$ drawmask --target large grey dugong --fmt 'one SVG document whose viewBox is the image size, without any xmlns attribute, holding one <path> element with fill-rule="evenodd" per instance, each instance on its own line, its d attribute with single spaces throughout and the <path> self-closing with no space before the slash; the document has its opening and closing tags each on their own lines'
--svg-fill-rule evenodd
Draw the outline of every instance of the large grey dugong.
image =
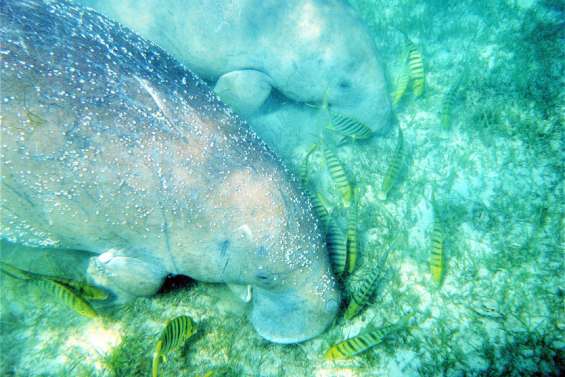
<svg viewBox="0 0 565 377">
<path fill-rule="evenodd" d="M 326 95 L 329 106 L 336 111 L 363 121 L 377 132 L 384 131 L 389 125 L 391 108 L 382 67 L 370 33 L 352 9 L 343 0 L 170 0 L 164 3 L 158 0 L 78 0 L 127 25 L 165 49 L 207 81 L 215 85 L 215 91 L 237 111 L 249 119 L 257 132 L 273 142 L 274 148 L 281 149 L 279 137 L 291 137 L 303 128 L 310 128 L 309 133 L 315 133 L 316 117 L 308 115 L 313 109 L 304 107 L 298 112 L 286 109 L 305 103 L 321 105 Z M 292 129 L 291 134 L 284 134 L 279 128 Z M 286 120 L 276 120 L 278 114 Z"/>
<path fill-rule="evenodd" d="M 202 281 L 251 285 L 253 289 L 251 320 L 260 336 L 277 343 L 299 342 L 320 334 L 335 318 L 339 297 L 319 228 L 309 203 L 278 160 L 212 93 L 206 84 L 158 48 L 101 15 L 64 1 L 4 0 L 0 9 L 2 106 L 1 145 L 1 237 L 20 244 L 84 250 L 99 254 L 90 264 L 95 280 L 120 294 L 153 295 L 167 274 L 183 274 Z"/>
</svg>

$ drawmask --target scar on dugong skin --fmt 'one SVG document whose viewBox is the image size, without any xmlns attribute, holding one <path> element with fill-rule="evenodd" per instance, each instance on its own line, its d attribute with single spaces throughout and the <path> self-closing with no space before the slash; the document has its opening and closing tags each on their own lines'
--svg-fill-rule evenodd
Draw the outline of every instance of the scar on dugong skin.
<svg viewBox="0 0 565 377">
<path fill-rule="evenodd" d="M 391 107 L 384 74 L 371 33 L 349 5 L 344 0 L 201 0 L 197 1 L 171 0 L 164 5 L 158 0 L 125 1 L 103 0 L 79 0 L 134 29 L 166 50 L 214 86 L 215 91 L 221 98 L 249 121 L 256 132 L 283 156 L 292 155 L 291 151 L 315 134 L 327 123 L 327 114 L 308 107 L 305 103 L 321 105 L 325 98 L 333 110 L 362 121 L 378 133 L 385 132 L 390 126 Z"/>
<path fill-rule="evenodd" d="M 122 297 L 154 294 L 167 274 L 182 274 L 203 281 L 253 286 L 251 321 L 260 335 L 273 342 L 290 343 L 303 341 L 321 333 L 335 318 L 340 295 L 330 269 L 320 229 L 308 201 L 275 155 L 212 94 L 206 84 L 160 49 L 125 28 L 100 15 L 66 1 L 7 1 L 0 9 L 2 106 L 1 151 L 1 238 L 22 245 L 81 250 L 95 253 L 88 269 L 92 279 Z M 31 114 L 42 122 L 32 122 L 26 114 Z"/>
</svg>

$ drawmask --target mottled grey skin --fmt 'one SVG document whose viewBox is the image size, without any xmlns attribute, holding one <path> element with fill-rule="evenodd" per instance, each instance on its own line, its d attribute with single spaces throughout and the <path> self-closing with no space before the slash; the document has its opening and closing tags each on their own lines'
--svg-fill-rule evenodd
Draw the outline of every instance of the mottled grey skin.
<svg viewBox="0 0 565 377">
<path fill-rule="evenodd" d="M 95 280 L 121 295 L 154 295 L 167 273 L 184 274 L 201 281 L 253 285 L 252 322 L 260 335 L 274 342 L 286 343 L 299 342 L 320 334 L 335 318 L 339 297 L 320 232 L 308 202 L 272 152 L 219 102 L 204 83 L 155 46 L 98 14 L 63 2 L 23 1 L 4 1 L 0 8 L 2 105 L 1 148 L 1 172 L 2 238 L 21 244 L 85 250 L 99 254 L 88 269 Z"/>
</svg>

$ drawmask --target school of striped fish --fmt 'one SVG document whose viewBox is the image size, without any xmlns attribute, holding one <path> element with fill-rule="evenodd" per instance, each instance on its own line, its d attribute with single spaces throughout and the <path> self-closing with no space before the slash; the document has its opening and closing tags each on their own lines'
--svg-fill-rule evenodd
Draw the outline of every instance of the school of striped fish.
<svg viewBox="0 0 565 377">
<path fill-rule="evenodd" d="M 389 251 L 385 249 L 376 263 L 369 262 L 360 249 L 358 239 L 359 182 L 351 179 L 348 168 L 338 157 L 339 147 L 346 142 L 356 142 L 371 138 L 374 133 L 369 127 L 356 119 L 334 111 L 325 103 L 320 109 L 328 114 L 328 123 L 324 131 L 336 136 L 334 145 L 328 142 L 326 137 L 322 136 L 320 142 L 311 146 L 303 157 L 298 167 L 299 177 L 324 230 L 329 258 L 334 273 L 346 288 L 347 303 L 343 315 L 345 320 L 350 321 L 359 315 L 369 304 L 383 278 L 383 273 Z M 410 90 L 415 99 L 423 96 L 425 88 L 425 72 L 423 56 L 421 50 L 408 36 L 404 35 L 405 47 L 391 97 L 393 107 L 396 111 Z M 413 313 L 404 316 L 396 323 L 375 328 L 370 325 L 356 336 L 338 342 L 329 348 L 325 354 L 326 360 L 335 360 L 353 357 L 379 345 L 408 327 L 408 322 Z M 382 201 L 390 200 L 391 194 L 401 184 L 403 171 L 406 161 L 406 148 L 402 127 L 397 127 L 397 143 L 389 159 L 377 196 Z M 429 265 L 431 279 L 439 288 L 445 276 L 444 229 L 434 205 L 434 221 L 432 226 Z M 330 188 L 335 198 L 339 198 L 337 203 L 330 203 L 320 191 L 313 188 L 309 176 L 315 168 L 310 160 L 319 147 L 323 164 L 333 184 Z M 451 121 L 451 111 L 455 103 L 460 82 L 456 82 L 445 92 L 439 117 L 441 126 L 448 129 Z M 360 265 L 359 260 L 369 265 L 358 274 L 354 274 Z M 342 222 L 337 216 L 340 207 L 346 215 Z"/>
<path fill-rule="evenodd" d="M 324 138 L 317 144 L 313 144 L 306 152 L 297 168 L 297 175 L 326 236 L 326 242 L 332 269 L 342 283 L 353 276 L 364 257 L 358 239 L 359 186 L 349 176 L 347 167 L 338 158 L 337 148 L 345 142 L 356 142 L 371 138 L 375 134 L 368 126 L 353 118 L 334 111 L 325 104 L 321 109 L 328 113 L 329 124 L 325 129 L 340 136 L 334 148 Z M 0 261 L 0 272 L 33 286 L 50 295 L 54 301 L 67 307 L 82 316 L 96 319 L 99 315 L 89 301 L 101 301 L 109 298 L 108 292 L 83 282 L 63 277 L 43 275 L 23 270 Z M 415 314 L 410 312 L 395 323 L 378 327 L 368 326 L 357 335 L 340 341 L 331 346 L 324 355 L 327 360 L 347 359 L 363 353 L 396 336 L 401 332 L 410 328 L 409 321 Z M 405 35 L 406 49 L 401 60 L 401 66 L 395 82 L 395 89 L 391 95 L 393 107 L 397 108 L 410 88 L 415 98 L 423 96 L 425 85 L 424 63 L 421 50 Z M 375 266 L 368 266 L 350 287 L 343 317 L 350 322 L 367 307 L 383 277 L 383 268 L 389 255 L 387 249 Z M 168 321 L 156 343 L 152 361 L 152 377 L 157 377 L 160 363 L 166 360 L 166 355 L 182 347 L 196 332 L 196 325 L 190 316 L 182 315 Z M 388 200 L 393 189 L 401 183 L 401 175 L 406 153 L 402 129 L 398 127 L 397 144 L 390 158 L 378 195 L 381 200 Z M 440 287 L 445 275 L 444 228 L 434 205 L 434 220 L 431 235 L 431 249 L 429 259 L 429 267 L 432 280 Z M 341 203 L 334 204 L 321 192 L 312 190 L 310 179 L 311 158 L 318 150 L 322 157 L 323 163 Z M 450 128 L 451 112 L 454 105 L 459 87 L 458 81 L 444 95 L 440 114 L 440 123 L 445 128 Z M 344 231 L 336 215 L 338 206 L 347 212 Z M 205 376 L 214 375 L 211 370 Z"/>
</svg>

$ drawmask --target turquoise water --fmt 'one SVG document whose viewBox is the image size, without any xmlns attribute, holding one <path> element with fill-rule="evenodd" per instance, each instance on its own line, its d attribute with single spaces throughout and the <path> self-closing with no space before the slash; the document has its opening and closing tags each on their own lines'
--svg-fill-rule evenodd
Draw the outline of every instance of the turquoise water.
<svg viewBox="0 0 565 377">
<path fill-rule="evenodd" d="M 346 178 L 357 187 L 359 260 L 356 270 L 342 285 L 345 301 L 336 321 L 322 335 L 297 345 L 278 345 L 260 338 L 249 321 L 249 307 L 222 284 L 176 281 L 153 297 L 139 298 L 121 305 L 95 305 L 102 317 L 94 320 L 82 317 L 25 281 L 0 274 L 2 289 L 0 372 L 10 376 L 127 376 L 150 375 L 154 347 L 166 321 L 179 315 L 189 315 L 195 320 L 198 331 L 179 351 L 171 353 L 160 367 L 161 376 L 241 376 L 368 376 L 559 375 L 563 369 L 564 332 L 563 217 L 563 116 L 564 8 L 559 2 L 526 0 L 490 2 L 380 1 L 353 1 L 349 2 L 375 44 L 386 78 L 388 92 L 394 97 L 406 67 L 409 39 L 423 58 L 425 86 L 422 96 L 415 96 L 414 78 L 393 110 L 395 120 L 389 131 L 365 141 L 340 141 L 335 133 L 324 129 L 323 136 L 345 169 Z M 37 250 L 3 241 L 1 259 L 27 271 L 82 280 L 90 254 L 47 249 Z M 328 164 L 320 146 L 308 156 L 308 191 L 322 193 L 340 231 L 345 232 L 350 209 L 344 207 L 343 195 L 328 171 Z M 414 315 L 405 326 L 365 353 L 343 360 L 326 360 L 324 355 L 332 345 L 370 329 L 396 323 L 407 314 Z M 286 164 L 297 173 L 311 144 L 319 142 L 319 132 L 304 142 L 270 139 L 272 149 L 278 149 Z M 379 272 L 370 298 L 360 314 L 347 321 L 343 314 L 351 295 L 376 268 Z M 435 280 L 430 267 L 434 223 L 441 223 L 444 242 L 440 283 Z M 383 201 L 383 183 L 397 149 L 400 127 L 404 139 L 403 150 L 389 193 Z M 133 16 L 132 27 L 142 34 L 144 19 Z M 149 39 L 156 31 L 144 31 Z"/>
</svg>

